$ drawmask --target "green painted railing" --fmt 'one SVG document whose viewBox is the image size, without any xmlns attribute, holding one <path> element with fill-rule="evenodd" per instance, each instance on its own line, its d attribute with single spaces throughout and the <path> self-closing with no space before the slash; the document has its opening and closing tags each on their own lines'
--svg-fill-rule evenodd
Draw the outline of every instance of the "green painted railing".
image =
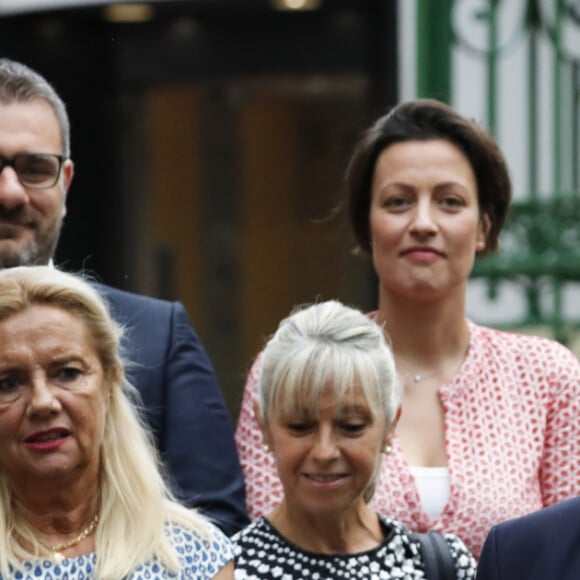
<svg viewBox="0 0 580 580">
<path fill-rule="evenodd" d="M 515 0 L 487 0 L 486 9 L 480 9 L 483 3 L 470 0 L 447 0 L 441 3 L 430 0 L 417 0 L 417 92 L 419 96 L 433 96 L 451 102 L 452 50 L 465 49 L 485 63 L 487 128 L 494 135 L 498 128 L 499 88 L 501 59 L 519 43 L 525 43 L 527 62 L 525 72 L 528 102 L 521 105 L 528 108 L 528 142 L 521 145 L 527 148 L 528 191 L 518 196 L 511 209 L 501 241 L 501 254 L 478 259 L 472 277 L 486 280 L 490 298 L 494 298 L 502 284 L 509 281 L 523 289 L 527 304 L 526 317 L 516 325 L 548 325 L 557 339 L 566 342 L 570 330 L 580 328 L 580 320 L 564 320 L 562 308 L 563 294 L 566 284 L 580 281 L 580 3 L 576 0 L 530 0 L 521 2 L 521 13 L 513 31 L 501 45 L 498 37 L 499 23 L 507 1 L 513 4 Z M 549 135 L 552 172 L 550 194 L 540 195 L 538 169 L 541 155 L 546 155 L 546 148 L 541 147 L 540 139 L 546 139 L 546 128 L 540 128 L 540 90 L 545 89 L 546 75 L 540 75 L 540 52 L 542 45 L 549 48 L 552 58 L 550 81 L 551 130 Z M 470 45 L 469 35 L 459 29 L 454 16 L 459 7 L 480 25 L 487 26 L 487 45 L 484 49 Z M 571 42 L 578 43 L 571 51 Z"/>
</svg>

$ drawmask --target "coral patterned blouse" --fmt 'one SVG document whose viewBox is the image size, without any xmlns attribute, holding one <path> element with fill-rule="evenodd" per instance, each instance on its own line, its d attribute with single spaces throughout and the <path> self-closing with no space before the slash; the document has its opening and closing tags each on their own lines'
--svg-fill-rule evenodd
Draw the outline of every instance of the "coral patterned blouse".
<svg viewBox="0 0 580 580">
<path fill-rule="evenodd" d="M 446 443 L 450 476 L 450 498 L 442 513 L 433 521 L 424 513 L 414 479 L 396 437 L 393 442 L 393 453 L 383 461 L 376 491 L 370 505 L 377 511 L 399 520 L 413 531 L 420 532 L 433 529 L 458 535 L 478 559 L 485 538 L 491 526 L 580 494 L 580 363 L 574 354 L 559 343 L 545 338 L 504 332 L 480 326 L 468 320 L 470 331 L 470 346 L 462 367 L 450 383 L 441 386 L 439 394 L 445 417 Z M 269 513 L 284 495 L 272 455 L 263 452 L 261 435 L 253 413 L 261 358 L 259 354 L 248 376 L 236 433 L 236 440 L 246 481 L 248 511 L 252 519 Z"/>
</svg>

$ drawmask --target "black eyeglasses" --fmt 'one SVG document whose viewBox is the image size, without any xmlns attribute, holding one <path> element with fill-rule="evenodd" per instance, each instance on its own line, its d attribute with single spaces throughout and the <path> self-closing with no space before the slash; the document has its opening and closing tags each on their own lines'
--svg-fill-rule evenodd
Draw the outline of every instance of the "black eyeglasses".
<svg viewBox="0 0 580 580">
<path fill-rule="evenodd" d="M 16 173 L 20 182 L 24 187 L 32 189 L 44 189 L 52 187 L 57 183 L 65 156 L 60 155 L 39 153 L 21 153 L 9 158 L 0 156 L 0 174 L 6 166 L 12 167 Z"/>
</svg>

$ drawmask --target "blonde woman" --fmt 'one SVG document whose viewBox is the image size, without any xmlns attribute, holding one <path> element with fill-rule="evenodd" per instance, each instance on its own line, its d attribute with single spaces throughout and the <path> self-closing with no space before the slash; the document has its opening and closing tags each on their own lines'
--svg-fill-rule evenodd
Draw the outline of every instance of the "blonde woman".
<svg viewBox="0 0 580 580">
<path fill-rule="evenodd" d="M 161 474 L 155 449 L 137 413 L 132 388 L 125 379 L 123 362 L 118 352 L 121 333 L 97 291 L 80 278 L 48 267 L 17 267 L 0 272 L 0 578 L 92 578 L 100 580 L 154 578 L 222 579 L 232 578 L 233 547 L 223 533 L 197 513 L 181 506 L 172 498 Z"/>
<path fill-rule="evenodd" d="M 282 578 L 288 580 L 309 578 L 355 580 L 363 578 L 425 578 L 427 570 L 418 541 L 404 525 L 387 513 L 377 513 L 369 504 L 384 455 L 390 455 L 393 432 L 400 414 L 400 388 L 392 354 L 381 328 L 358 310 L 330 301 L 299 310 L 283 321 L 265 348 L 255 411 L 267 452 L 272 456 L 284 491 L 284 499 L 270 512 L 233 537 L 242 551 L 236 559 L 235 574 L 238 580 Z M 475 562 L 461 540 L 450 534 L 445 539 L 456 577 L 468 580 L 475 576 Z"/>
</svg>

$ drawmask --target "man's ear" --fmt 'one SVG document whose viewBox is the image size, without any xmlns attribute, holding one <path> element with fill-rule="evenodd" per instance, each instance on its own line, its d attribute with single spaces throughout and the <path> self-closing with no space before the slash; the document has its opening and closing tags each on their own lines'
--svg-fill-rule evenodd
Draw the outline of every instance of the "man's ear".
<svg viewBox="0 0 580 580">
<path fill-rule="evenodd" d="M 271 448 L 271 439 L 268 427 L 262 420 L 260 416 L 259 406 L 257 400 L 254 400 L 253 406 L 254 414 L 257 423 L 259 427 L 262 434 L 263 444 Z"/>
<path fill-rule="evenodd" d="M 72 181 L 74 174 L 74 164 L 72 160 L 68 159 L 64 161 L 62 170 L 63 176 L 63 184 L 62 217 L 66 217 L 67 209 L 66 203 L 68 191 Z"/>
</svg>

